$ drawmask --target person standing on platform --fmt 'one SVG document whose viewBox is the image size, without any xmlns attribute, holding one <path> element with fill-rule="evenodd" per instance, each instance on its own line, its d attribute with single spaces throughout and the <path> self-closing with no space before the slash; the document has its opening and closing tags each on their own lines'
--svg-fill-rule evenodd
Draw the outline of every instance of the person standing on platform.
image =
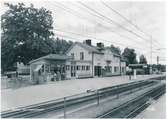
<svg viewBox="0 0 167 119">
<path fill-rule="evenodd" d="M 54 82 L 57 78 L 57 75 L 55 71 L 54 73 L 54 77 L 53 75 L 54 78 Z"/>
</svg>

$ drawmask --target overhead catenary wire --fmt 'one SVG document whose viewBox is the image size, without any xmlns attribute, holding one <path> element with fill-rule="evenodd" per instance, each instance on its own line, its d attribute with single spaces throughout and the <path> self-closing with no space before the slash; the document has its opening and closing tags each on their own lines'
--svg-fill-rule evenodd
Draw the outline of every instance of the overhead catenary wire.
<svg viewBox="0 0 167 119">
<path fill-rule="evenodd" d="M 90 7 L 89 7 L 83 3 L 79 1 L 77 2 L 80 4 L 91 11 L 92 11 L 102 17 L 109 21 L 110 21 L 111 24 L 114 24 L 128 32 L 138 37 L 143 40 L 150 42 L 150 40 L 145 38 L 144 38 L 131 30 L 128 29 L 116 22 L 111 19 L 112 18 L 107 17 L 100 13 Z"/>
<path fill-rule="evenodd" d="M 63 5 L 63 4 L 61 4 L 61 8 L 64 9 L 67 12 L 71 13 L 73 15 L 78 17 L 83 17 L 81 15 L 78 15 L 78 14 L 81 14 L 79 13 L 74 15 L 74 13 L 77 13 L 77 11 L 75 11 Z M 113 30 L 111 31 L 111 29 L 105 27 L 102 27 L 105 28 L 106 30 L 109 30 L 115 34 L 123 38 L 130 39 L 130 40 L 134 41 L 134 39 L 131 39 L 130 37 L 126 36 L 119 33 L 118 32 L 114 31 Z M 93 14 L 90 12 L 91 15 L 95 16 L 101 19 L 102 20 L 104 21 L 105 19 L 102 18 L 103 18 L 97 15 Z M 93 24 L 95 21 L 92 21 Z M 103 25 L 98 22 L 100 25 Z M 63 8 L 62 6 L 64 6 L 65 8 Z M 60 6 L 57 6 L 57 7 L 60 7 Z M 138 41 L 135 41 L 139 43 Z M 86 17 L 84 17 L 85 18 L 87 19 Z M 73 11 L 72 13 L 71 11 Z M 59 3 L 60 4 L 60 3 Z M 66 8 L 66 9 L 65 9 Z M 68 10 L 67 10 L 68 9 Z M 90 20 L 89 21 L 90 21 Z"/>
<path fill-rule="evenodd" d="M 68 9 L 62 7 L 62 9 L 64 9 L 67 13 L 67 11 L 71 13 L 73 16 L 74 12 L 69 11 L 71 10 L 66 10 Z M 75 13 L 75 17 L 77 15 L 77 17 L 81 17 L 81 15 L 76 14 Z M 98 16 L 98 18 L 102 19 L 103 20 L 105 19 L 103 18 Z M 135 47 L 134 47 L 135 49 L 137 48 Z M 94 15 L 94 14 L 93 13 L 93 15 Z M 97 16 L 97 15 L 96 14 L 96 16 Z M 109 22 L 108 21 L 108 23 L 109 23 Z M 125 38 L 125 37 L 124 36 L 124 38 Z M 96 37 L 96 39 L 97 39 L 97 38 Z M 104 41 L 104 40 L 103 39 L 103 41 Z M 115 42 L 115 44 L 116 44 L 116 43 Z M 143 50 L 143 49 L 142 48 L 142 50 Z M 141 52 L 141 51 L 140 50 L 140 52 Z"/>
<path fill-rule="evenodd" d="M 91 37 L 92 38 L 94 38 L 91 40 L 101 41 L 103 40 L 104 41 L 112 44 L 116 44 L 120 46 L 126 46 L 124 47 L 134 48 L 136 52 L 137 50 L 140 51 L 141 51 L 141 48 L 137 48 L 132 46 L 126 45 L 122 43 L 118 43 L 106 40 L 102 39 L 99 39 Z M 58 33 L 54 33 L 56 36 L 57 34 L 57 38 L 58 36 L 63 37 L 68 39 L 72 39 L 76 41 L 76 42 L 82 40 L 80 38 L 76 38 L 63 34 L 63 35 Z M 71 33 L 77 35 L 82 35 L 80 34 L 70 32 L 66 32 L 69 33 Z M 86 36 L 84 37 L 89 37 L 90 39 L 90 36 Z M 83 34 L 82 36 L 84 36 Z"/>
<path fill-rule="evenodd" d="M 83 16 L 76 14 L 78 12 L 73 10 L 73 13 L 72 11 L 71 13 L 72 9 L 71 9 L 62 4 L 60 5 L 62 6 L 59 6 L 56 4 L 57 7 L 61 8 L 67 12 L 75 16 L 77 15 L 77 17 L 81 17 Z M 118 33 L 114 31 L 110 31 L 116 34 L 117 35 L 118 35 L 123 38 L 127 38 L 126 39 L 134 41 L 134 39 L 132 39 L 129 37 Z M 98 16 L 99 15 L 91 14 L 93 15 L 103 20 L 105 20 L 103 18 Z M 110 29 L 105 28 L 108 30 Z M 139 44 L 139 42 L 136 43 Z M 59 4 L 60 4 L 60 3 L 59 2 Z M 65 7 L 62 7 L 63 6 Z M 67 11 L 67 9 L 68 9 L 68 10 Z"/>
<path fill-rule="evenodd" d="M 59 29 L 53 29 L 56 31 L 66 33 L 77 35 L 82 37 L 86 37 L 94 39 L 100 41 L 104 41 L 115 44 L 122 46 L 128 47 L 136 49 L 143 50 L 142 48 L 135 47 L 131 45 L 127 45 L 123 43 L 119 43 L 107 40 L 94 37 L 90 35 L 85 35 L 73 32 L 63 30 Z"/>
<path fill-rule="evenodd" d="M 150 62 L 152 65 L 152 45 L 153 47 L 152 41 L 152 37 L 149 38 L 151 39 L 148 39 L 144 38 L 131 30 L 130 30 L 127 28 L 121 25 L 110 18 L 105 16 L 94 9 L 90 7 L 79 1 L 77 2 L 80 4 L 91 11 L 92 11 L 96 14 L 97 14 L 103 17 L 111 22 L 111 24 L 114 24 L 119 27 L 126 31 L 129 31 L 127 32 L 131 33 L 136 36 L 145 41 L 146 41 L 150 42 L 151 40 L 151 52 L 150 50 L 151 54 L 150 56 L 151 58 L 151 62 Z"/>
<path fill-rule="evenodd" d="M 122 18 L 127 21 L 127 22 L 133 26 L 138 30 L 150 38 L 152 36 L 146 33 L 140 28 L 130 20 L 124 16 L 116 10 L 112 8 L 112 7 L 105 3 L 106 2 L 101 1 L 102 4 L 112 11 L 117 14 Z M 153 41 L 157 42 L 158 44 L 160 43 L 156 40 Z"/>
<path fill-rule="evenodd" d="M 101 40 L 105 41 L 109 43 L 113 43 L 121 46 L 128 46 L 122 43 L 117 43 L 115 42 L 102 39 L 95 38 L 91 36 L 78 34 L 76 33 L 63 31 L 63 32 L 77 35 L 84 37 L 90 38 L 94 38 L 91 40 L 101 41 Z M 62 35 L 60 34 L 54 33 L 57 35 L 61 35 L 63 38 L 63 35 L 66 36 L 64 37 L 72 38 L 77 40 L 81 40 L 80 39 L 72 37 L 65 35 L 64 34 Z M 60 30 L 56 30 L 56 31 L 60 31 L 61 32 Z"/>
</svg>

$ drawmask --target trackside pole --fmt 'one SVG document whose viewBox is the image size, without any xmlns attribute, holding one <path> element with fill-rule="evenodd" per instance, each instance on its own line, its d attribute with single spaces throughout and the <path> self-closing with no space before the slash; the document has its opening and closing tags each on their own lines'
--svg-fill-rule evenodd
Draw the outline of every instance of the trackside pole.
<svg viewBox="0 0 167 119">
<path fill-rule="evenodd" d="M 136 79 L 136 70 L 135 68 L 133 74 L 134 72 L 134 79 Z"/>
<path fill-rule="evenodd" d="M 64 118 L 66 118 L 66 97 L 64 97 Z"/>
<path fill-rule="evenodd" d="M 99 105 L 100 98 L 98 89 L 96 93 L 97 95 L 97 105 Z"/>
</svg>

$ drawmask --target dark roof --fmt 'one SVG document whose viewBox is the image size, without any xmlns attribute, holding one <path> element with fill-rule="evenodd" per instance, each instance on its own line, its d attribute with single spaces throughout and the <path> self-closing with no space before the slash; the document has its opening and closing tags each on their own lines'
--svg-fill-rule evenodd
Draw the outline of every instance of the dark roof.
<svg viewBox="0 0 167 119">
<path fill-rule="evenodd" d="M 77 44 L 84 48 L 85 49 L 91 52 L 97 53 L 100 54 L 105 54 L 102 52 L 103 50 L 99 50 L 99 47 L 91 45 L 91 46 L 84 43 L 79 42 L 75 42 L 68 50 L 66 53 L 69 51 L 70 51 L 70 50 L 73 46 Z M 121 56 L 120 54 L 115 54 L 117 53 L 112 52 L 114 56 L 118 57 L 122 57 Z M 107 49 L 111 49 L 108 47 L 104 47 L 104 50 Z"/>
<path fill-rule="evenodd" d="M 91 46 L 84 43 L 79 42 L 75 42 L 66 52 L 66 55 L 74 46 L 74 45 L 78 44 L 78 45 L 91 52 L 102 54 L 105 54 L 103 52 L 99 51 L 99 48 L 95 46 L 92 46 L 91 44 Z"/>
<path fill-rule="evenodd" d="M 71 57 L 61 54 L 50 54 L 45 56 L 44 56 L 34 60 L 32 60 L 28 63 L 30 64 L 39 60 L 47 59 L 50 60 L 65 60 L 71 58 Z"/>
<path fill-rule="evenodd" d="M 77 42 L 75 43 L 86 49 L 90 51 L 91 52 L 103 54 L 102 52 L 98 50 L 98 47 L 94 46 L 91 45 L 91 46 L 84 43 Z"/>
</svg>

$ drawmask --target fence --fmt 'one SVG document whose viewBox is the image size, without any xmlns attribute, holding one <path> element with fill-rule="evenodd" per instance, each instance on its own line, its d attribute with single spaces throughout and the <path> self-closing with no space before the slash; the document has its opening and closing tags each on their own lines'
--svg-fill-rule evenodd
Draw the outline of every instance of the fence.
<svg viewBox="0 0 167 119">
<path fill-rule="evenodd" d="M 14 77 L 12 78 L 8 78 L 4 76 L 2 77 L 1 78 L 1 89 L 4 89 L 13 88 L 13 89 L 27 86 L 32 85 L 31 81 L 30 80 L 30 76 L 19 76 L 18 78 Z"/>
</svg>

